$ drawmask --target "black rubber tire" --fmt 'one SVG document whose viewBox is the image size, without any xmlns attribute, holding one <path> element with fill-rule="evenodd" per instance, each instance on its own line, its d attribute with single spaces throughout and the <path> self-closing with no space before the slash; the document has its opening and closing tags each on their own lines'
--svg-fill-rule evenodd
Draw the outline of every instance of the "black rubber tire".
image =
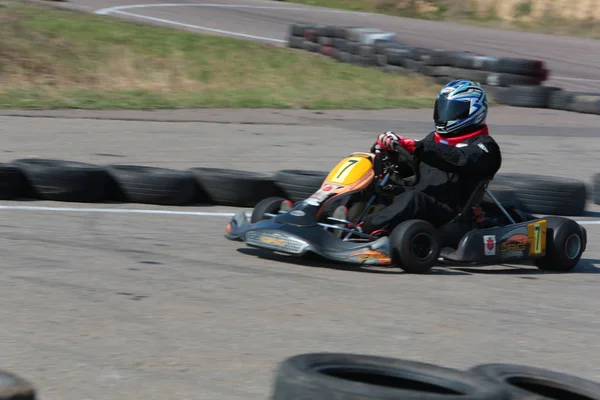
<svg viewBox="0 0 600 400">
<path fill-rule="evenodd" d="M 375 54 L 383 54 L 384 50 L 391 47 L 399 45 L 397 44 L 399 43 L 390 40 L 380 39 L 376 39 L 373 44 L 372 46 Z"/>
<path fill-rule="evenodd" d="M 303 37 L 304 35 L 305 30 L 314 28 L 313 27 L 313 26 L 309 24 L 303 23 L 295 23 L 290 25 L 289 37 L 290 36 L 298 36 Z"/>
<path fill-rule="evenodd" d="M 347 52 L 353 55 L 358 55 L 360 51 L 360 43 L 348 41 L 347 44 Z"/>
<path fill-rule="evenodd" d="M 329 172 L 310 170 L 280 170 L 275 173 L 274 178 L 276 185 L 283 190 L 287 198 L 289 198 L 293 203 L 306 199 L 318 190 L 327 176 Z"/>
<path fill-rule="evenodd" d="M 540 78 L 536 77 L 527 76 L 502 73 L 488 73 L 485 82 L 487 85 L 494 86 L 498 86 L 507 87 L 513 85 L 525 85 L 536 86 L 540 85 L 542 81 Z"/>
<path fill-rule="evenodd" d="M 571 104 L 570 110 L 581 113 L 592 114 L 600 114 L 600 95 L 587 93 L 582 94 L 577 94 L 573 96 Z"/>
<path fill-rule="evenodd" d="M 336 53 L 336 59 L 344 63 L 351 63 L 352 61 L 353 56 L 351 53 L 345 52 L 338 52 L 340 53 Z"/>
<path fill-rule="evenodd" d="M 323 46 L 333 46 L 334 42 L 334 38 L 331 37 L 321 36 L 318 39 L 318 43 Z"/>
<path fill-rule="evenodd" d="M 480 376 L 506 388 L 510 395 L 509 400 L 542 399 L 569 400 L 600 400 L 600 384 L 589 380 L 559 372 L 536 367 L 512 364 L 494 363 L 496 364 L 481 364 L 473 367 L 468 371 L 475 375 Z"/>
<path fill-rule="evenodd" d="M 449 66 L 451 62 L 450 57 L 446 51 L 434 50 L 426 54 L 421 55 L 420 61 L 424 62 L 425 65 L 434 67 L 445 66 Z"/>
<path fill-rule="evenodd" d="M 453 78 L 450 78 L 452 70 L 452 67 L 444 66 L 428 66 L 426 65 L 422 67 L 422 69 L 423 73 L 429 76 L 434 77 L 443 77 L 447 78 L 450 80 Z"/>
<path fill-rule="evenodd" d="M 427 273 L 434 265 L 438 259 L 441 248 L 441 239 L 439 234 L 435 227 L 427 221 L 414 219 L 405 221 L 394 228 L 390 236 L 390 244 L 393 265 L 397 266 L 409 273 Z M 427 242 L 428 254 L 419 259 L 413 250 L 414 239 L 422 237 Z"/>
<path fill-rule="evenodd" d="M 13 200 L 21 197 L 27 194 L 27 188 L 24 175 L 18 167 L 14 165 L 4 163 L 0 163 L 0 200 Z"/>
<path fill-rule="evenodd" d="M 273 214 L 277 214 L 281 207 L 282 202 L 286 200 L 282 197 L 276 197 L 269 197 L 264 199 L 257 203 L 252 212 L 250 222 L 255 223 L 262 220 L 268 218 L 263 214 L 268 213 Z"/>
<path fill-rule="evenodd" d="M 311 52 L 318 53 L 321 51 L 321 47 L 323 47 L 318 43 L 316 43 L 311 41 L 305 40 L 303 44 L 303 48 L 308 51 Z"/>
<path fill-rule="evenodd" d="M 36 400 L 36 391 L 32 384 L 23 378 L 11 372 L 0 370 L 0 400 Z"/>
<path fill-rule="evenodd" d="M 334 353 L 315 353 L 297 355 L 286 359 L 278 364 L 271 400 L 292 400 L 297 399 L 328 400 L 332 399 L 341 400 L 390 400 L 394 399 L 413 400 L 441 399 L 452 400 L 495 400 L 506 399 L 507 391 L 499 385 L 494 384 L 488 380 L 466 372 L 436 365 L 413 361 L 369 355 Z"/>
<path fill-rule="evenodd" d="M 411 49 L 405 48 L 401 48 L 391 47 L 385 49 L 383 53 L 386 57 L 386 63 L 389 65 L 397 66 L 401 67 L 405 67 L 408 56 Z"/>
<path fill-rule="evenodd" d="M 548 108 L 551 94 L 556 91 L 562 90 L 557 87 L 522 85 L 511 85 L 504 97 L 507 105 L 517 107 Z"/>
<path fill-rule="evenodd" d="M 508 91 L 508 87 L 482 85 L 490 98 L 491 97 L 493 101 L 499 104 L 506 104 L 505 96 Z"/>
<path fill-rule="evenodd" d="M 374 57 L 367 57 L 356 55 L 355 54 L 352 58 L 352 64 L 354 64 L 366 67 L 372 66 L 376 66 L 377 64 L 377 59 Z"/>
<path fill-rule="evenodd" d="M 33 197 L 44 200 L 88 203 L 93 202 L 100 202 L 106 199 L 108 176 L 104 167 L 86 163 L 62 160 L 30 158 L 15 160 L 11 162 L 21 170 L 31 190 Z"/>
<path fill-rule="evenodd" d="M 463 69 L 478 70 L 484 72 L 490 72 L 493 68 L 497 60 L 493 58 L 474 54 L 470 53 L 459 53 L 454 54 L 451 65 L 458 68 Z"/>
<path fill-rule="evenodd" d="M 434 52 L 434 50 L 428 48 L 418 47 L 411 47 L 408 56 L 409 59 L 420 63 L 420 64 L 424 64 L 423 60 L 425 60 L 430 54 Z"/>
<path fill-rule="evenodd" d="M 334 40 L 334 44 L 333 46 L 337 49 L 343 52 L 348 52 L 348 48 L 349 49 L 347 41 L 344 39 L 337 38 Z"/>
<path fill-rule="evenodd" d="M 375 58 L 376 54 L 374 50 L 375 50 L 373 46 L 367 45 L 361 45 L 359 49 L 359 54 L 357 54 L 363 57 L 374 58 Z"/>
<path fill-rule="evenodd" d="M 547 239 L 546 245 L 547 249 L 546 254 L 543 258 L 536 259 L 534 263 L 540 270 L 544 270 L 558 272 L 567 272 L 573 269 L 579 261 L 585 248 L 586 235 L 577 222 L 566 218 L 547 217 L 548 224 Z M 578 252 L 570 256 L 567 254 L 569 245 L 573 245 L 572 250 L 577 250 L 578 243 L 580 245 Z M 571 237 L 575 235 L 578 237 Z"/>
<path fill-rule="evenodd" d="M 410 59 L 407 59 L 403 62 L 405 63 L 404 67 L 412 71 L 417 72 L 422 68 L 423 64 L 423 63 L 419 61 L 415 61 Z"/>
<path fill-rule="evenodd" d="M 288 47 L 293 48 L 299 49 L 303 49 L 304 48 L 303 46 L 304 38 L 300 36 L 289 36 L 288 39 Z"/>
<path fill-rule="evenodd" d="M 196 201 L 204 203 L 203 199 L 196 199 L 196 183 L 192 174 L 188 171 L 183 171 L 171 169 L 145 166 L 129 165 L 108 165 L 106 169 L 109 175 L 114 181 L 124 200 L 133 203 L 166 205 L 179 206 L 191 204 Z"/>
<path fill-rule="evenodd" d="M 335 26 L 327 25 L 319 25 L 317 29 L 317 33 L 319 37 L 334 38 L 336 37 L 336 28 Z"/>
<path fill-rule="evenodd" d="M 593 184 L 592 182 L 593 188 L 593 195 L 592 199 L 594 203 L 600 205 L 600 173 L 598 173 L 593 176 Z"/>
<path fill-rule="evenodd" d="M 572 104 L 574 96 L 579 93 L 562 90 L 557 90 L 550 93 L 548 104 L 548 108 L 556 110 L 563 110 L 567 111 L 572 110 Z"/>
<path fill-rule="evenodd" d="M 584 182 L 575 179 L 552 176 L 514 173 L 505 173 L 501 174 L 497 174 L 494 178 L 495 183 L 514 188 L 518 198 L 530 213 L 552 215 L 579 216 L 584 214 L 587 197 L 587 188 Z"/>
<path fill-rule="evenodd" d="M 207 196 L 209 202 L 220 205 L 239 207 L 253 207 L 261 200 L 268 197 L 282 195 L 282 191 L 277 187 L 273 178 L 268 175 L 254 172 L 229 169 L 199 167 L 188 170 L 193 174 L 201 189 Z"/>
<path fill-rule="evenodd" d="M 463 79 L 469 80 L 483 84 L 487 81 L 488 72 L 484 71 L 474 70 L 476 69 L 454 68 L 453 67 L 448 70 L 450 77 L 456 80 Z"/>
<path fill-rule="evenodd" d="M 346 40 L 347 38 L 348 33 L 347 33 L 349 29 L 353 28 L 352 27 L 338 26 L 336 26 L 335 31 L 335 37 L 337 38 Z"/>
<path fill-rule="evenodd" d="M 342 61 L 342 56 L 343 52 L 335 48 L 334 48 L 331 53 L 331 57 L 336 60 L 338 61 Z"/>
<path fill-rule="evenodd" d="M 537 77 L 542 76 L 544 67 L 544 61 L 515 58 L 499 58 L 494 65 L 494 72 L 509 74 Z"/>
</svg>

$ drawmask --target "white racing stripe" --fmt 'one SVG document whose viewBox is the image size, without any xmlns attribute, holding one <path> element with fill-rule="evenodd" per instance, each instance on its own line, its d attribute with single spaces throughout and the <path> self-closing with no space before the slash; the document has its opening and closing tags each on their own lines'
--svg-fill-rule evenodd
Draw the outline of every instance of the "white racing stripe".
<svg viewBox="0 0 600 400">
<path fill-rule="evenodd" d="M 217 29 L 201 26 L 190 24 L 182 23 L 174 21 L 158 18 L 136 14 L 131 13 L 122 11 L 112 11 L 116 14 L 121 14 L 137 18 L 144 19 L 157 22 L 170 24 L 184 27 L 194 29 L 207 31 L 229 35 L 242 37 L 250 39 L 255 39 L 259 40 L 270 41 L 280 43 L 285 43 L 286 40 L 263 37 L 229 31 Z"/>
<path fill-rule="evenodd" d="M 176 21 L 153 17 L 122 11 L 129 9 L 140 9 L 160 7 L 210 7 L 208 8 L 263 9 L 293 11 L 310 11 L 310 8 L 271 6 L 240 5 L 238 4 L 213 4 L 207 3 L 193 4 L 171 3 L 164 3 L 160 4 L 143 4 L 118 6 L 101 9 L 93 13 L 102 15 L 119 14 L 141 19 L 184 27 L 192 29 L 201 30 L 252 39 L 268 41 L 280 43 L 286 43 L 286 40 L 259 36 L 224 30 L 211 28 L 198 25 L 184 23 Z M 346 13 L 351 12 L 346 10 L 324 9 L 319 9 L 319 12 L 338 13 Z M 363 14 L 365 13 L 353 12 L 357 14 Z"/>
<path fill-rule="evenodd" d="M 37 206 L 20 206 L 0 205 L 0 210 L 28 211 L 57 212 L 102 213 L 140 214 L 184 215 L 189 216 L 225 217 L 232 217 L 236 212 L 226 212 L 186 211 L 163 210 L 155 209 L 135 209 L 113 208 L 96 208 L 74 207 L 59 207 Z M 582 225 L 600 225 L 600 220 L 582 220 L 577 222 Z"/>
<path fill-rule="evenodd" d="M 95 14 L 106 15 L 116 11 L 119 11 L 128 9 L 145 8 L 168 7 L 209 7 L 213 8 L 258 9 L 274 10 L 297 11 L 313 11 L 333 13 L 343 13 L 368 14 L 363 12 L 343 10 L 324 8 L 325 9 L 313 7 L 309 8 L 305 7 L 270 6 L 243 5 L 239 4 L 223 4 L 201 3 L 188 4 L 184 3 L 162 3 L 160 4 L 142 4 L 118 6 L 101 9 L 94 12 Z"/>
</svg>

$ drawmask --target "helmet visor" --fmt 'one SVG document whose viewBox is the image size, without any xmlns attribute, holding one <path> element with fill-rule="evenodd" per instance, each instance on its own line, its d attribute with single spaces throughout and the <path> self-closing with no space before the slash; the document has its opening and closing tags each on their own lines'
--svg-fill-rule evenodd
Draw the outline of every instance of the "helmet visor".
<svg viewBox="0 0 600 400">
<path fill-rule="evenodd" d="M 449 100 L 444 98 L 438 98 L 435 103 L 434 112 L 434 121 L 444 123 L 457 120 L 466 118 L 469 116 L 470 108 L 470 101 Z"/>
</svg>

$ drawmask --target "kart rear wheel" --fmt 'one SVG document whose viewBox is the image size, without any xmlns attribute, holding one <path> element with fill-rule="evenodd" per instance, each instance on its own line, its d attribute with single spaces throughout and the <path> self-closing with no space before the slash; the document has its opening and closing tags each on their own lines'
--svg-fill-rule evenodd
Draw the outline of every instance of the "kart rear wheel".
<svg viewBox="0 0 600 400">
<path fill-rule="evenodd" d="M 281 208 L 282 204 L 286 199 L 279 197 L 270 197 L 264 199 L 257 203 L 252 212 L 251 219 L 251 223 L 255 223 L 262 220 L 270 218 L 264 214 L 277 214 Z"/>
<path fill-rule="evenodd" d="M 546 256 L 535 260 L 535 265 L 541 270 L 561 272 L 565 272 L 569 271 L 575 267 L 579 261 L 585 249 L 586 239 L 586 235 L 584 229 L 575 221 L 565 218 L 556 218 L 547 217 L 548 223 L 546 249 Z"/>
<path fill-rule="evenodd" d="M 432 224 L 423 220 L 408 220 L 397 226 L 392 232 L 390 238 L 390 245 L 392 256 L 392 263 L 409 273 L 426 273 L 433 267 L 439 256 L 441 249 L 441 240 L 438 232 Z"/>
</svg>

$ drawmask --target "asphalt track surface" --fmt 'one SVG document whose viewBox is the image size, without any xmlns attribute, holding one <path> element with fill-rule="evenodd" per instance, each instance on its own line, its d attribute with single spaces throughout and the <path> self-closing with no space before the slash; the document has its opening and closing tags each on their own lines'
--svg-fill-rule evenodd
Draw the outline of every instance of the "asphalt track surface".
<svg viewBox="0 0 600 400">
<path fill-rule="evenodd" d="M 597 307 L 600 278 L 600 207 L 590 205 L 588 215 L 575 218 L 588 228 L 590 246 L 579 266 L 570 274 L 544 274 L 532 267 L 437 268 L 425 276 L 404 274 L 395 268 L 353 268 L 317 261 L 303 262 L 252 250 L 221 236 L 231 208 L 210 206 L 176 208 L 134 204 L 91 204 L 2 201 L 1 205 L 0 244 L 2 251 L 0 341 L 1 367 L 21 374 L 36 384 L 43 400 L 123 399 L 266 399 L 271 389 L 274 368 L 281 359 L 302 352 L 337 351 L 387 355 L 462 368 L 485 362 L 513 362 L 546 367 L 600 380 Z M 329 112 L 291 111 L 182 110 L 170 112 L 5 111 L 0 118 L 2 161 L 31 156 L 76 160 L 102 164 L 119 163 L 179 168 L 221 166 L 267 172 L 283 168 L 327 169 L 350 152 L 367 148 L 383 125 L 414 137 L 422 136 L 430 113 L 421 111 Z M 540 111 L 497 107 L 489 121 L 504 152 L 503 171 L 549 173 L 588 179 L 596 168 L 600 142 L 588 134 L 600 121 L 599 116 L 586 116 L 566 124 L 558 111 L 545 116 L 546 134 L 524 135 L 541 116 Z M 567 129 L 583 137 L 562 137 Z M 506 125 L 510 115 L 520 126 Z"/>
<path fill-rule="evenodd" d="M 346 26 L 359 26 L 377 28 L 397 33 L 400 41 L 408 45 L 451 50 L 466 50 L 498 57 L 521 57 L 545 60 L 551 72 L 551 77 L 546 84 L 574 91 L 591 92 L 600 92 L 600 41 L 476 27 L 443 22 L 428 21 L 338 10 L 274 1 L 249 0 L 233 1 L 222 0 L 208 1 L 181 1 L 137 0 L 124 1 L 108 0 L 73 0 L 63 5 L 91 12 L 98 12 L 141 22 L 159 24 L 198 32 L 220 34 L 278 44 L 285 42 L 291 23 L 300 22 Z"/>
<path fill-rule="evenodd" d="M 560 370 L 600 381 L 597 305 L 600 279 L 600 206 L 589 205 L 587 215 L 574 218 L 586 225 L 590 243 L 584 258 L 571 274 L 542 273 L 531 266 L 496 266 L 484 268 L 435 268 L 430 275 L 406 275 L 394 268 L 351 268 L 315 261 L 305 263 L 256 251 L 224 239 L 222 235 L 230 208 L 209 206 L 179 208 L 129 204 L 85 204 L 2 201 L 1 205 L 0 244 L 2 251 L 0 341 L 1 367 L 19 373 L 36 384 L 43 400 L 121 399 L 267 399 L 275 366 L 283 358 L 303 352 L 340 351 L 394 356 L 462 368 L 485 362 L 514 362 Z M 377 132 L 392 129 L 417 139 L 431 129 L 431 112 L 410 110 L 331 112 L 293 111 L 182 110 L 166 112 L 0 111 L 1 161 L 30 156 L 76 160 L 102 164 L 115 163 L 181 168 L 215 166 L 270 172 L 283 168 L 327 169 L 350 152 L 368 148 Z M 600 117 L 556 111 L 494 107 L 489 127 L 504 151 L 503 172 L 545 173 L 586 180 L 598 171 L 599 141 L 596 134 Z M 193 23 L 282 38 L 290 18 L 259 10 L 207 10 L 171 8 L 160 12 L 163 17 L 186 18 Z M 580 77 L 597 72 L 583 66 L 599 52 L 580 50 L 580 67 L 563 70 Z M 304 19 L 337 23 L 349 16 L 307 12 Z M 94 10 L 124 3 L 82 1 L 68 4 Z M 383 17 L 360 17 L 396 27 L 410 29 Z"/>
</svg>

